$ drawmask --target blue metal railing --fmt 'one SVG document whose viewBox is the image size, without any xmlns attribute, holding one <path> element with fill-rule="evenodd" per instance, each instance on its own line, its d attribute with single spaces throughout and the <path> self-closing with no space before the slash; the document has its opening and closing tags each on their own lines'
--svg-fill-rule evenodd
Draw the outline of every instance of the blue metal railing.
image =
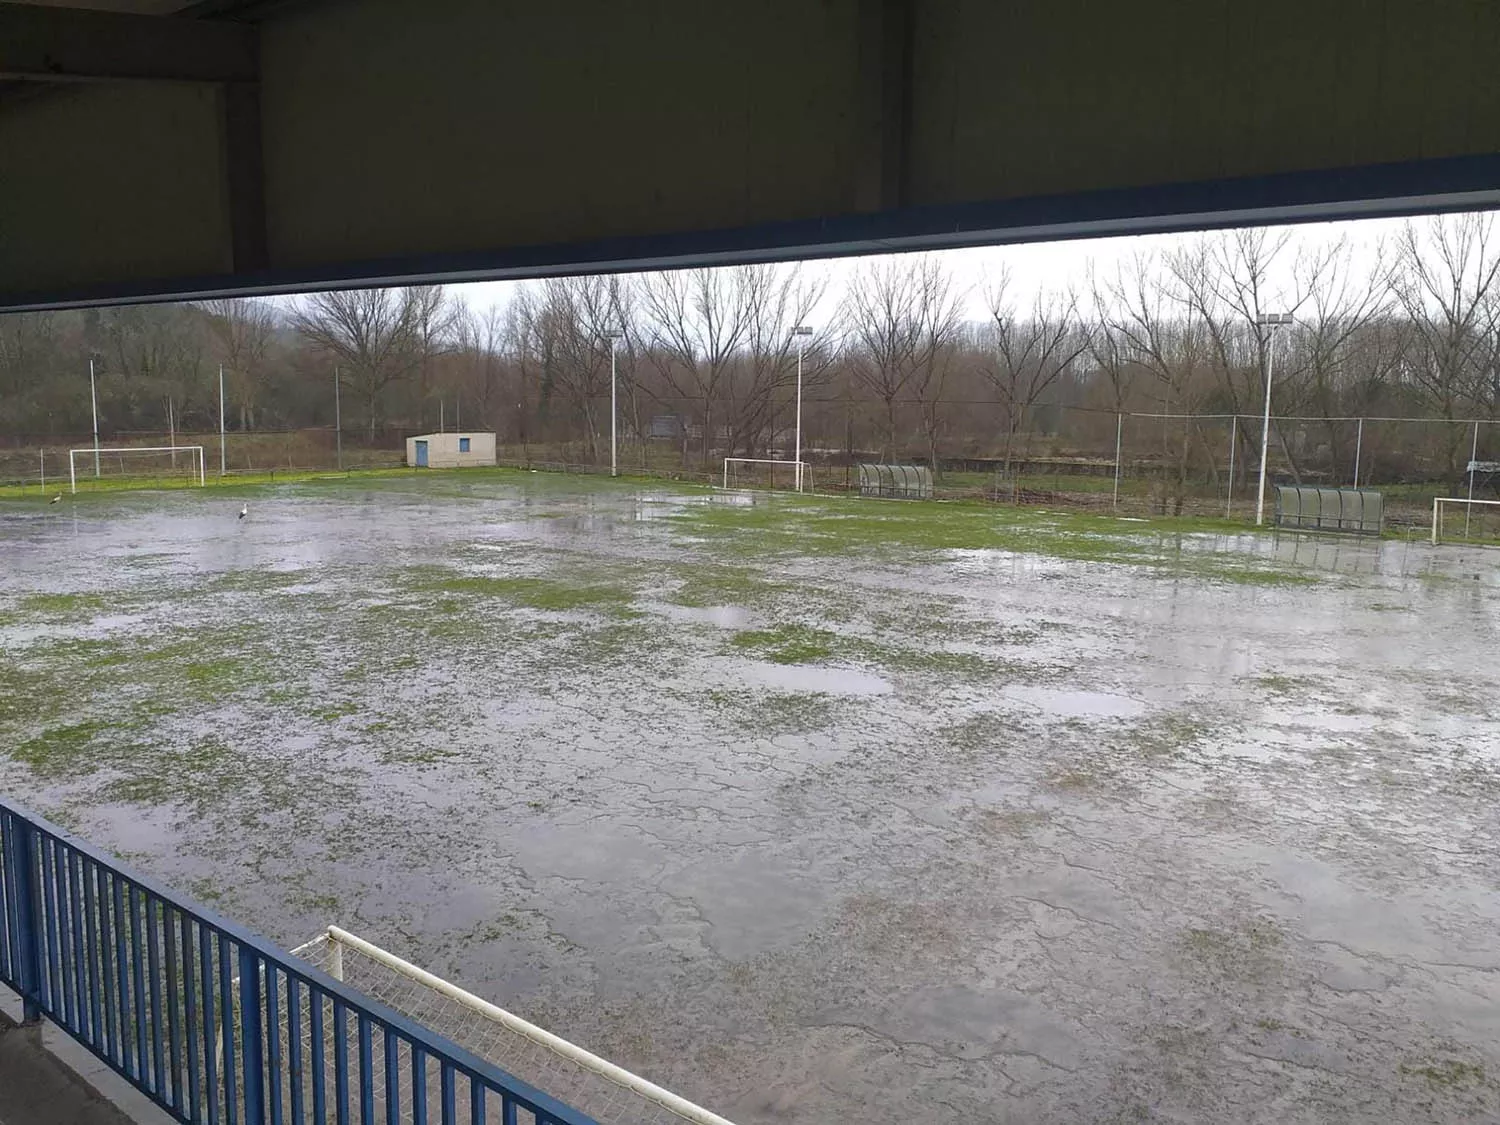
<svg viewBox="0 0 1500 1125">
<path fill-rule="evenodd" d="M 589 1118 L 204 908 L 183 900 L 36 816 L 0 800 L 0 981 L 21 995 L 28 1019 L 50 1018 L 177 1120 L 215 1125 L 340 1125 L 402 1122 L 483 1125 L 596 1125 Z"/>
</svg>

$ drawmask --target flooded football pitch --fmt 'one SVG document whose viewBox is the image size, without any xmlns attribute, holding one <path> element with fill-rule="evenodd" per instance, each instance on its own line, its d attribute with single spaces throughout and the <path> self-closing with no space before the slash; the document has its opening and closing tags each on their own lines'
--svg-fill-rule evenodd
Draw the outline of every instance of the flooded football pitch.
<svg viewBox="0 0 1500 1125">
<path fill-rule="evenodd" d="M 289 948 L 335 922 L 745 1125 L 847 1121 L 1466 1121 L 1500 1118 L 1500 596 L 1499 553 L 1413 543 L 1278 537 L 1016 509 L 738 494 L 534 474 L 471 472 L 0 504 L 0 791 Z"/>
</svg>

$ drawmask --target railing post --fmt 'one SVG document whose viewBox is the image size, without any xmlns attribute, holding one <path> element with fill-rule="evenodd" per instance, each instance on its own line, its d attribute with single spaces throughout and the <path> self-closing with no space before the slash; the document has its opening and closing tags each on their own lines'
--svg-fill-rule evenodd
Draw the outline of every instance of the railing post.
<svg viewBox="0 0 1500 1125">
<path fill-rule="evenodd" d="M 37 883 L 35 833 L 34 827 L 22 817 L 9 813 L 4 815 L 9 831 L 5 834 L 11 850 L 6 866 L 12 875 L 12 899 L 15 911 L 15 937 L 23 1007 L 23 1018 L 26 1023 L 36 1023 L 41 1019 L 40 996 L 41 971 L 40 950 L 42 945 L 40 899 L 40 889 Z"/>
<path fill-rule="evenodd" d="M 245 1114 L 245 1125 L 265 1125 L 264 1100 L 265 1093 L 262 1030 L 261 990 L 259 985 L 260 961 L 254 950 L 242 944 L 239 948 L 240 1021 L 241 1033 L 241 1059 L 243 1067 L 243 1094 Z"/>
</svg>

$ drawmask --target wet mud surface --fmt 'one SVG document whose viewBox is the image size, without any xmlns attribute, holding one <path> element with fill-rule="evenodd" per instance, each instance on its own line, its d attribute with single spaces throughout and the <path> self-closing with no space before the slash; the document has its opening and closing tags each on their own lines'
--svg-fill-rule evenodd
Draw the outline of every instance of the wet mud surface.
<svg viewBox="0 0 1500 1125">
<path fill-rule="evenodd" d="M 1500 631 L 1499 555 L 1412 543 L 1168 534 L 1135 523 L 988 510 L 739 497 L 515 474 L 293 485 L 240 495 L 122 495 L 47 508 L 0 507 L 0 790 L 288 947 L 334 921 L 741 1122 L 1073 1121 L 1448 1122 L 1500 1119 L 1500 711 L 1494 667 Z"/>
</svg>

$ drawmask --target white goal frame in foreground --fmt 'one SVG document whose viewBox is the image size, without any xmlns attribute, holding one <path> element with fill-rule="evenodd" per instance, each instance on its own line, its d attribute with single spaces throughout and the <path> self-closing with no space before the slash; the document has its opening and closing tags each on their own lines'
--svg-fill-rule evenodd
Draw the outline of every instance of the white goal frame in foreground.
<svg viewBox="0 0 1500 1125">
<path fill-rule="evenodd" d="M 1500 508 L 1500 500 L 1493 500 L 1475 499 L 1460 497 L 1438 497 L 1433 499 L 1433 508 L 1431 532 L 1431 544 L 1438 545 L 1441 541 L 1442 515 L 1442 504 L 1456 504 L 1470 506 L 1479 506 Z"/>
<path fill-rule="evenodd" d="M 76 456 L 80 454 L 99 456 L 106 454 L 151 453 L 196 453 L 198 464 L 199 487 L 206 486 L 206 477 L 204 447 L 200 445 L 174 446 L 161 447 L 84 447 L 69 450 L 69 471 L 71 493 L 77 493 L 76 471 Z"/>
<path fill-rule="evenodd" d="M 727 490 L 729 486 L 729 465 L 734 464 L 757 464 L 793 466 L 794 484 L 794 491 L 804 492 L 805 472 L 808 462 L 802 461 L 767 458 L 725 457 L 723 469 L 723 487 Z"/>
<path fill-rule="evenodd" d="M 504 1070 L 601 1121 L 663 1125 L 734 1125 L 728 1120 L 646 1080 L 343 929 L 330 925 L 322 934 L 291 952 L 331 975 L 448 1038 Z M 439 1027 L 426 1018 L 435 1000 L 443 1004 L 450 1017 Z M 370 988 L 372 966 L 383 974 L 378 987 Z M 376 1082 L 377 1102 L 385 1093 Z M 495 1049 L 488 1052 L 480 1041 L 488 1041 Z M 377 1118 L 384 1107 L 377 1104 Z"/>
</svg>

